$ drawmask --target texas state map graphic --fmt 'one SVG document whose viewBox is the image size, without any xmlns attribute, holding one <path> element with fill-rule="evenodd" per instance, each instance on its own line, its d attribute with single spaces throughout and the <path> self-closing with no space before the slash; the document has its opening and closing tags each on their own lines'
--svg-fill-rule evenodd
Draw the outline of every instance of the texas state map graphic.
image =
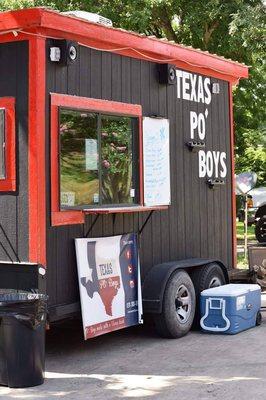
<svg viewBox="0 0 266 400">
<path fill-rule="evenodd" d="M 92 299 L 95 293 L 98 293 L 100 297 L 105 308 L 106 314 L 110 316 L 114 315 L 113 314 L 112 309 L 112 304 L 114 299 L 117 294 L 120 287 L 120 276 L 109 276 L 109 278 L 107 273 L 106 278 L 100 279 L 98 278 L 96 265 L 95 254 L 95 248 L 96 242 L 88 242 L 87 245 L 88 268 L 88 275 L 84 277 L 81 277 L 81 283 L 85 288 L 89 297 Z"/>
</svg>

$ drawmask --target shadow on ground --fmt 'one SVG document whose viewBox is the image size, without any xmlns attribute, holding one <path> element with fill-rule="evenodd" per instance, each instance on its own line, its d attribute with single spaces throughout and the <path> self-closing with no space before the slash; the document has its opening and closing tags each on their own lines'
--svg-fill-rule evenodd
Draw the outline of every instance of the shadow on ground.
<svg viewBox="0 0 266 400">
<path fill-rule="evenodd" d="M 139 326 L 99 337 L 86 342 L 83 341 L 81 321 L 71 320 L 53 327 L 47 335 L 46 379 L 44 385 L 35 388 L 19 389 L 0 388 L 0 399 L 58 399 L 63 398 L 69 400 L 89 399 L 98 400 L 135 398 L 169 400 L 179 398 L 183 400 L 206 399 L 252 399 L 265 397 L 266 389 L 265 369 L 266 365 L 265 337 L 266 331 L 266 313 L 262 326 L 234 336 L 203 334 L 199 332 L 192 332 L 183 338 L 176 340 L 159 339 L 154 333 L 151 326 Z"/>
</svg>

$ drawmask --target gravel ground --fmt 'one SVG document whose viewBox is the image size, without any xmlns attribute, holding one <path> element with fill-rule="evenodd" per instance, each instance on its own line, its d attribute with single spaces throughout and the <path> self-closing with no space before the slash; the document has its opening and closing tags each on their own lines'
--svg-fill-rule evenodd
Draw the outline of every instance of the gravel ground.
<svg viewBox="0 0 266 400">
<path fill-rule="evenodd" d="M 126 399 L 191 400 L 220 399 L 249 400 L 266 398 L 266 347 L 265 343 L 266 333 L 266 312 L 264 312 L 262 325 L 234 336 L 205 334 L 193 331 L 183 338 L 176 340 L 159 339 L 149 327 L 141 326 L 102 336 L 86 342 L 83 341 L 80 321 L 72 320 L 52 328 L 47 337 L 46 378 L 45 383 L 38 387 L 23 389 L 11 389 L 0 386 L 0 399 L 63 399 L 70 400 L 91 399 L 95 400 Z"/>
</svg>

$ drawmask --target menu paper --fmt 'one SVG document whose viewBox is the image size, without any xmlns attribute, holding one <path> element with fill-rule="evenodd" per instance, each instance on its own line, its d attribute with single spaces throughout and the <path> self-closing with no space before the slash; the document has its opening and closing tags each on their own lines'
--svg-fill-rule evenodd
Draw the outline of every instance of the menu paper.
<svg viewBox="0 0 266 400">
<path fill-rule="evenodd" d="M 147 206 L 169 205 L 171 201 L 170 180 L 170 160 L 169 137 L 169 119 L 157 118 L 143 117 L 143 149 L 144 171 L 144 204 Z"/>
</svg>

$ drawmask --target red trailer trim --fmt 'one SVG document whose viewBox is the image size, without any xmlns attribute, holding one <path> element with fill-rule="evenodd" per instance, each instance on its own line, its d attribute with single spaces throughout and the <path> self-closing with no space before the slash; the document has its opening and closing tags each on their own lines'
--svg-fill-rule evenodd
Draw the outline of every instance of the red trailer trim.
<svg viewBox="0 0 266 400">
<path fill-rule="evenodd" d="M 41 22 L 41 26 L 47 30 L 46 34 L 53 34 L 63 32 L 64 36 L 69 34 L 71 39 L 92 46 L 110 50 L 115 47 L 123 50 L 116 50 L 117 53 L 136 58 L 149 59 L 149 57 L 157 59 L 162 63 L 164 59 L 181 67 L 200 73 L 218 76 L 222 79 L 235 81 L 242 77 L 248 77 L 248 68 L 245 66 L 230 60 L 226 60 L 221 57 L 198 50 L 174 43 L 175 44 L 153 37 L 147 37 L 134 32 L 130 32 L 120 29 L 107 27 L 97 24 L 89 23 L 85 21 L 58 13 L 50 10 L 43 10 Z"/>
<path fill-rule="evenodd" d="M 45 152 L 45 77 L 46 53 L 45 38 L 33 38 L 29 39 L 29 136 L 28 153 L 29 197 L 29 261 L 46 266 L 46 209 Z"/>
<path fill-rule="evenodd" d="M 51 105 L 67 107 L 86 110 L 116 114 L 121 113 L 119 114 L 123 115 L 142 117 L 142 108 L 140 105 L 124 103 L 106 100 L 83 97 L 68 95 L 63 94 L 51 93 Z"/>
<path fill-rule="evenodd" d="M 82 210 L 60 210 L 59 203 L 59 153 L 58 128 L 59 124 L 58 117 L 58 106 L 67 107 L 77 109 L 101 112 L 105 112 L 111 114 L 118 115 L 134 116 L 139 118 L 140 165 L 139 171 L 140 187 L 140 198 L 143 202 L 143 179 L 142 150 L 142 107 L 139 105 L 96 99 L 60 94 L 51 93 L 51 98 L 51 222 L 52 226 L 66 225 L 71 224 L 80 224 L 84 223 L 85 217 L 85 212 Z M 86 214 L 90 212 L 94 213 L 121 212 L 121 207 L 114 208 L 110 208 L 86 210 Z M 142 211 L 147 211 L 142 202 L 139 207 L 123 207 L 123 212 Z"/>
<path fill-rule="evenodd" d="M 58 119 L 58 111 L 59 101 L 60 95 L 51 95 L 51 157 L 51 226 L 57 226 L 69 224 L 80 224 L 84 223 L 84 214 L 80 211 L 68 211 L 60 212 L 59 207 L 59 164 L 58 156 L 59 152 L 58 139 L 58 128 L 59 124 Z M 62 100 L 62 105 L 64 105 Z"/>
<path fill-rule="evenodd" d="M 1 13 L 1 30 L 19 30 L 29 34 L 37 34 L 36 28 L 38 27 L 38 34 L 41 33 L 47 37 L 64 38 L 75 40 L 84 45 L 101 50 L 111 51 L 126 56 L 157 62 L 170 62 L 174 64 L 179 68 L 183 68 L 187 70 L 229 81 L 233 83 L 237 83 L 239 79 L 248 77 L 248 68 L 244 65 L 207 52 L 187 47 L 182 45 L 159 39 L 120 29 L 104 26 L 68 16 L 63 15 L 58 12 L 42 8 L 34 8 Z"/>
<path fill-rule="evenodd" d="M 32 8 L 6 11 L 0 13 L 1 17 L 0 23 L 2 31 L 20 29 L 31 26 L 40 26 L 41 22 L 42 14 L 45 9 L 40 7 Z"/>
<path fill-rule="evenodd" d="M 15 99 L 10 97 L 2 97 L 0 100 L 0 108 L 5 109 L 5 161 L 6 177 L 0 180 L 0 191 L 16 191 L 16 144 L 15 121 Z"/>
<path fill-rule="evenodd" d="M 28 195 L 29 203 L 29 254 L 28 261 L 35 264 L 40 264 L 46 267 L 46 200 L 45 195 L 46 191 L 45 172 L 45 77 L 46 59 L 45 38 L 37 37 L 32 37 L 27 34 L 20 33 L 16 37 L 13 32 L 8 32 L 0 36 L 0 43 L 7 43 L 25 40 L 29 42 L 29 111 L 28 109 L 29 122 L 28 133 L 29 131 L 28 166 L 29 191 Z M 10 31 L 10 25 L 16 29 L 20 29 L 29 23 L 29 17 L 33 25 L 39 25 L 41 20 L 39 8 L 29 10 L 19 10 L 14 13 L 10 12 L 1 13 L 1 31 Z M 13 179 L 13 188 L 15 183 Z M 14 123 L 15 125 L 15 118 L 13 118 Z M 13 163 L 14 168 L 16 163 Z"/>
</svg>

